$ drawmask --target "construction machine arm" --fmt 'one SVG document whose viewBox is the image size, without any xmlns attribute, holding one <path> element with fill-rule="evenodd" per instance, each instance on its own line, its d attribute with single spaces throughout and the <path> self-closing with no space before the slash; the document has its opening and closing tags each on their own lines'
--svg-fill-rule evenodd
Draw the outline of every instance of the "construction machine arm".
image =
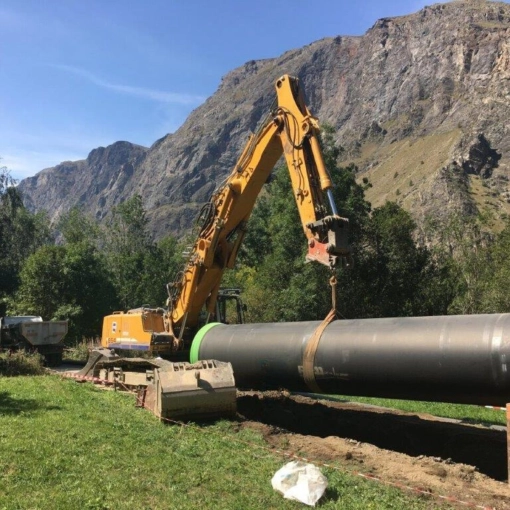
<svg viewBox="0 0 510 510">
<path fill-rule="evenodd" d="M 211 200 L 203 209 L 203 224 L 182 277 L 172 288 L 169 306 L 169 330 L 181 339 L 185 328 L 197 326 L 200 312 L 205 302 L 209 313 L 213 313 L 217 295 L 224 270 L 233 267 L 246 231 L 246 226 L 258 196 L 279 158 L 284 155 L 289 171 L 294 195 L 309 248 L 307 260 L 314 260 L 331 267 L 335 266 L 339 257 L 348 256 L 347 231 L 348 221 L 338 216 L 332 193 L 332 182 L 325 167 L 318 139 L 319 129 L 318 123 L 308 110 L 298 79 L 286 74 L 276 81 L 277 106 L 257 133 L 251 136 L 231 174 L 213 195 Z M 332 214 L 328 214 L 325 197 L 329 203 Z"/>
</svg>

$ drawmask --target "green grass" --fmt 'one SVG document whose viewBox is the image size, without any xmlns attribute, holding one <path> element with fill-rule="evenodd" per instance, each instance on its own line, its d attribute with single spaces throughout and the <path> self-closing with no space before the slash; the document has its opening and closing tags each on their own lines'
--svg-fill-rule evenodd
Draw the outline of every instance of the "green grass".
<svg viewBox="0 0 510 510">
<path fill-rule="evenodd" d="M 270 487 L 271 476 L 288 460 L 257 446 L 264 444 L 262 437 L 250 430 L 237 430 L 236 424 L 224 420 L 200 428 L 163 425 L 148 412 L 134 407 L 134 396 L 98 389 L 89 384 L 80 384 L 54 376 L 29 377 L 0 377 L 0 509 L 144 509 L 298 509 L 304 505 L 285 500 Z M 331 485 L 320 504 L 321 509 L 408 509 L 439 508 L 439 501 L 420 498 L 332 469 L 323 469 Z"/>
<path fill-rule="evenodd" d="M 489 409 L 479 406 L 431 402 L 411 401 L 363 397 L 339 396 L 338 395 L 327 397 L 336 400 L 347 400 L 353 402 L 358 402 L 383 407 L 402 410 L 411 413 L 416 413 L 429 414 L 435 416 L 461 420 L 467 423 L 486 425 L 496 424 L 497 425 L 506 425 L 506 413 L 499 410 Z"/>
<path fill-rule="evenodd" d="M 43 357 L 37 353 L 27 353 L 23 351 L 18 351 L 10 353 L 4 353 L 0 354 L 0 376 L 36 375 L 44 374 L 43 361 Z"/>
</svg>

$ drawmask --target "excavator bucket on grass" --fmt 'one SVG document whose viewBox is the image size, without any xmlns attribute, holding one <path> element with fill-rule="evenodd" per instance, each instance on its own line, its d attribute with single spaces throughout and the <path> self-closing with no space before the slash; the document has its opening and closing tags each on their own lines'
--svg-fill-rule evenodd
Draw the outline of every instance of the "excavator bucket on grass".
<svg viewBox="0 0 510 510">
<path fill-rule="evenodd" d="M 150 409 L 155 415 L 164 420 L 200 420 L 234 416 L 236 411 L 236 390 L 232 366 L 228 363 L 211 360 L 204 360 L 193 364 L 185 363 L 172 363 L 154 371 L 154 380 L 144 391 L 140 404 Z"/>
<path fill-rule="evenodd" d="M 138 391 L 137 405 L 148 409 L 161 419 L 171 421 L 205 420 L 233 416 L 236 411 L 236 389 L 233 371 L 231 364 L 214 360 L 203 360 L 193 364 L 185 362 L 172 362 L 162 359 L 122 358 L 107 349 L 97 349 L 91 353 L 88 364 L 78 373 L 83 377 L 92 377 L 114 384 L 117 389 Z"/>
</svg>

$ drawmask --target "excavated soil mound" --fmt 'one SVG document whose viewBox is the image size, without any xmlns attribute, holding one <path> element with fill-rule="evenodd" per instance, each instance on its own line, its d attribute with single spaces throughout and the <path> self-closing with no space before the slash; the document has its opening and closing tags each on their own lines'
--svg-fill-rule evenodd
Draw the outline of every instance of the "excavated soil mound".
<svg viewBox="0 0 510 510">
<path fill-rule="evenodd" d="M 510 510 L 510 487 L 507 482 L 507 458 L 506 431 L 447 420 L 423 414 L 416 415 L 400 411 L 346 402 L 319 400 L 283 392 L 241 392 L 238 397 L 238 410 L 241 426 L 259 430 L 269 445 L 305 456 L 310 460 L 329 462 L 347 471 L 367 473 L 387 481 L 411 486 L 478 505 Z"/>
</svg>

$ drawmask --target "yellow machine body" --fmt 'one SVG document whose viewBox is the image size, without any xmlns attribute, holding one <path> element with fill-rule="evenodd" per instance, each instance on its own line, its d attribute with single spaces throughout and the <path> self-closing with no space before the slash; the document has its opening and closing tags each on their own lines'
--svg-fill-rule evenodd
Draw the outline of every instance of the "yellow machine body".
<svg viewBox="0 0 510 510">
<path fill-rule="evenodd" d="M 163 309 L 158 309 L 138 308 L 140 309 L 129 310 L 127 313 L 117 312 L 104 318 L 101 344 L 103 348 L 145 351 L 165 351 L 169 349 L 172 343 L 172 339 L 169 335 L 165 334 L 165 327 L 163 313 Z"/>
</svg>

